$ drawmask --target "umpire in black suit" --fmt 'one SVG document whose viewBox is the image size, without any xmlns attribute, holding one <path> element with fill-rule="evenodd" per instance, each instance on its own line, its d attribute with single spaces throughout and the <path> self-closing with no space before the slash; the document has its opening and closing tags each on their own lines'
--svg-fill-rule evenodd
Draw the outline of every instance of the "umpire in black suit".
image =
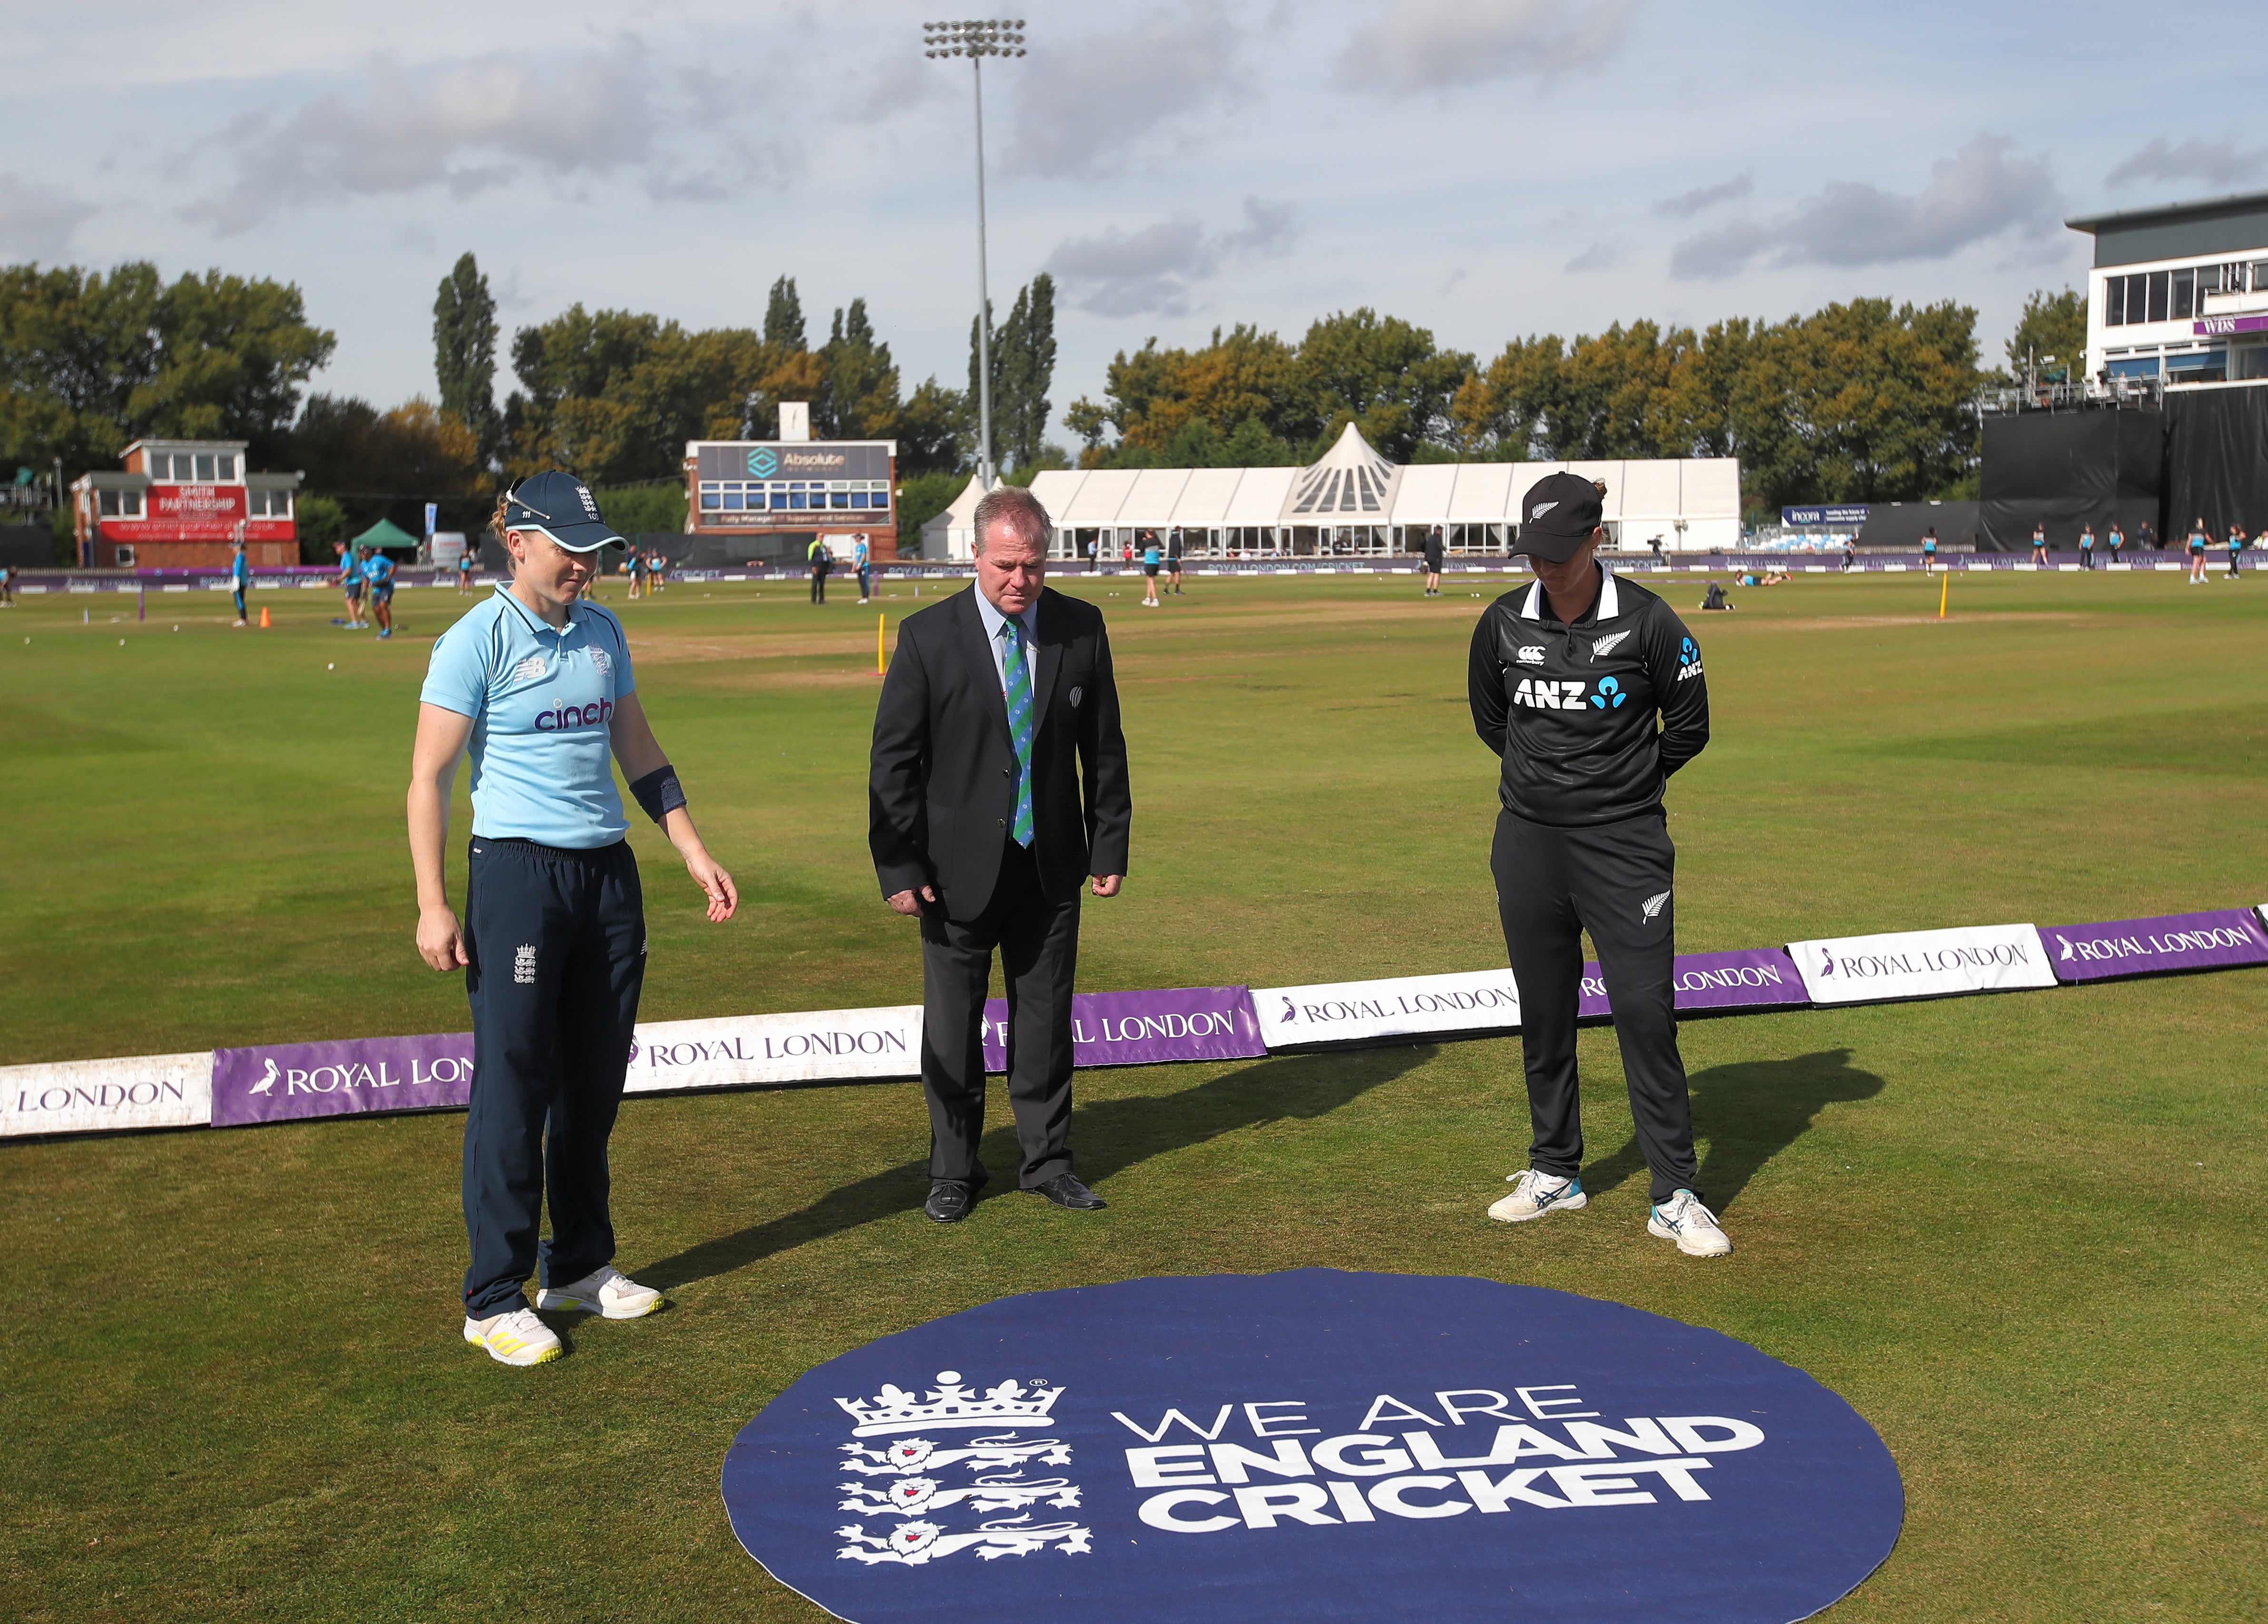
<svg viewBox="0 0 2268 1624">
<path fill-rule="evenodd" d="M 1068 1144 L 1073 1061 L 1071 1016 L 1081 887 L 1090 878 L 1097 898 L 1117 894 L 1127 864 L 1131 810 L 1126 754 L 1107 630 L 1095 606 L 1043 587 L 1050 520 L 1029 491 L 1003 485 L 981 498 L 975 513 L 976 586 L 904 620 L 878 707 L 870 763 L 870 843 L 882 893 L 894 910 L 921 918 L 925 1017 L 922 1075 L 933 1130 L 926 1215 L 940 1224 L 961 1220 L 988 1175 L 977 1155 L 985 1105 L 981 1021 L 996 947 L 1001 953 L 1006 981 L 1008 1088 L 1020 1147 L 1020 1187 L 1074 1210 L 1105 1205 L 1074 1176 Z"/>
</svg>

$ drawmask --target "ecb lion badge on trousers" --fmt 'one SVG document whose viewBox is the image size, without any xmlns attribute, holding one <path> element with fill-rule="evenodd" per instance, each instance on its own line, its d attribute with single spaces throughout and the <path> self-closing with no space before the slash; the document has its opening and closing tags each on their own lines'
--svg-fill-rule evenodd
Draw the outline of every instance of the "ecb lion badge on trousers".
<svg viewBox="0 0 2268 1624">
<path fill-rule="evenodd" d="M 740 1432 L 723 1466 L 722 1493 L 740 1542 L 776 1578 L 842 1618 L 866 1624 L 959 1614 L 1006 1620 L 1076 1614 L 1110 1624 L 1291 1619 L 1499 1620 L 1511 1612 L 1647 1624 L 1664 1617 L 1738 1624 L 1786 1624 L 1827 1607 L 1867 1578 L 1896 1542 L 1904 1508 L 1897 1467 L 1867 1422 L 1808 1376 L 1727 1336 L 1609 1303 L 1490 1281 L 1305 1269 L 1269 1275 L 1138 1280 L 1011 1297 L 886 1337 L 808 1371 Z"/>
</svg>

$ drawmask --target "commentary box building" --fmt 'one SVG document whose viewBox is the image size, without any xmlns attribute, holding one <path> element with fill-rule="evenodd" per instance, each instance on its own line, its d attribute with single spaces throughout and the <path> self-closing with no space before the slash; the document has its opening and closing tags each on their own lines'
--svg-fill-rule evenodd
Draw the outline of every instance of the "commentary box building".
<svg viewBox="0 0 2268 1624">
<path fill-rule="evenodd" d="M 301 477 L 298 473 L 250 473 L 245 466 L 246 440 L 141 440 L 126 446 L 120 472 L 92 471 L 73 482 L 74 526 L 82 568 L 197 569 L 226 565 L 239 535 L 254 566 L 286 568 L 299 562 L 293 497 Z"/>
</svg>

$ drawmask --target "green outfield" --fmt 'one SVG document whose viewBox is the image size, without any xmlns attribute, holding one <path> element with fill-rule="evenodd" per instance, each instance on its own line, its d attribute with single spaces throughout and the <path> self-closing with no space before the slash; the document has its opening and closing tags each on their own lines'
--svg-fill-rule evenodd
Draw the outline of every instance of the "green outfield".
<svg viewBox="0 0 2268 1624">
<path fill-rule="evenodd" d="M 1005 1194 L 952 1230 L 921 1217 L 926 1117 L 911 1083 L 630 1101 L 614 1139 L 621 1265 L 674 1301 L 657 1319 L 572 1327 L 567 1360 L 529 1372 L 497 1366 L 459 1341 L 458 1115 L 0 1144 L 8 1314 L 0 1326 L 0 1615 L 26 1620 L 817 1619 L 739 1550 L 716 1488 L 733 1433 L 807 1367 L 879 1335 L 1009 1293 L 1148 1275 L 1329 1267 L 1480 1275 L 1603 1297 L 1726 1332 L 1814 1373 L 1877 1426 L 1905 1473 L 1903 1541 L 1838 1621 L 2268 1618 L 2268 1415 L 2260 1403 L 2268 1172 L 2265 970 L 1923 1004 L 1715 1020 L 1685 1028 L 1703 1175 L 1737 1250 L 1700 1263 L 1643 1234 L 1645 1190 L 1610 1031 L 1587 1032 L 1592 1207 L 1515 1229 L 1483 1217 L 1527 1145 L 1517 1040 L 1081 1075 L 1073 1147 L 1110 1209 L 1081 1216 Z M 2107 920 L 2268 900 L 2268 576 L 2224 586 L 2172 574 L 1959 577 L 1946 621 L 1920 576 L 1805 577 L 1704 619 L 1697 577 L 1666 589 L 1705 647 L 1716 741 L 1670 794 L 1685 951 L 1948 923 Z M 40 597 L 0 614 L 9 827 L 0 880 L 0 1063 L 465 1027 L 461 986 L 419 966 L 401 809 L 429 640 L 470 599 L 409 590 L 391 644 L 333 628 L 331 593 L 267 592 L 274 630 L 231 630 L 217 595 Z M 1411 577 L 1229 581 L 1199 576 L 1153 615 L 1119 582 L 1072 584 L 1110 613 L 1135 778 L 1134 871 L 1123 898 L 1087 904 L 1083 988 L 1342 980 L 1501 964 L 1486 863 L 1496 762 L 1472 736 L 1464 698 L 1465 643 L 1488 584 L 1423 600 Z M 880 903 L 863 838 L 877 610 L 806 605 L 800 585 L 690 584 L 626 606 L 644 702 L 746 905 L 732 925 L 709 927 L 665 844 L 640 825 L 652 934 L 648 1018 L 913 1002 L 920 991 L 912 929 Z M 920 606 L 890 583 L 889 625 Z"/>
</svg>

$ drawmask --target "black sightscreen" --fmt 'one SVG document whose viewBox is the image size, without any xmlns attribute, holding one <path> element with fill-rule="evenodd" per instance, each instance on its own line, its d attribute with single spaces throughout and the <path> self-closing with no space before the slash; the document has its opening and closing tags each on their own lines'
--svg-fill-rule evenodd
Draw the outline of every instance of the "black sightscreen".
<svg viewBox="0 0 2268 1624">
<path fill-rule="evenodd" d="M 2082 526 L 2092 525 L 2100 541 L 2114 519 L 2133 538 L 2144 522 L 2157 524 L 2164 461 L 2165 421 L 2157 411 L 2120 409 L 2073 412 L 2032 412 L 1985 418 L 1980 478 L 1981 514 L 1977 545 L 1979 551 L 2029 551 L 2034 526 L 2043 526 L 2050 546 L 2066 550 L 2075 547 Z"/>
</svg>

